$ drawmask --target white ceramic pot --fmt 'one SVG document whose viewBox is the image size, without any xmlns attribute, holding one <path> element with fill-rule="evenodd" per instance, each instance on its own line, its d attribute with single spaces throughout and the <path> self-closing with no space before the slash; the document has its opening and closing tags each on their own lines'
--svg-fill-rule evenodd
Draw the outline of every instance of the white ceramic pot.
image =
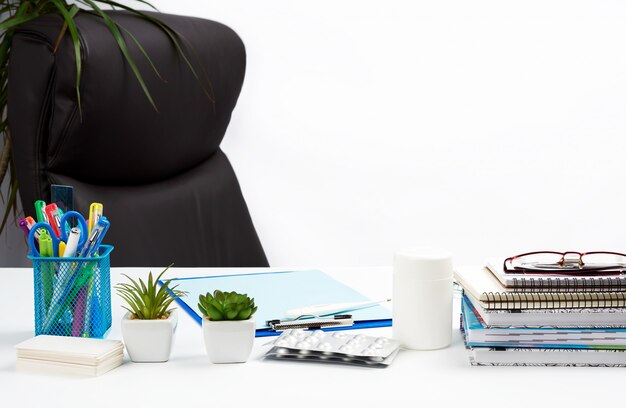
<svg viewBox="0 0 626 408">
<path fill-rule="evenodd" d="M 121 326 L 123 338 L 128 354 L 133 362 L 163 362 L 168 361 L 173 346 L 174 338 L 174 334 L 177 326 L 178 318 L 177 311 L 173 310 L 167 319 L 146 320 L 134 319 L 130 319 L 130 313 L 127 312 L 123 318 Z"/>
<path fill-rule="evenodd" d="M 250 355 L 255 337 L 255 322 L 253 318 L 247 320 L 231 321 L 212 321 L 203 316 L 202 323 L 206 351 L 211 362 L 216 363 L 241 363 L 246 362 Z"/>
</svg>

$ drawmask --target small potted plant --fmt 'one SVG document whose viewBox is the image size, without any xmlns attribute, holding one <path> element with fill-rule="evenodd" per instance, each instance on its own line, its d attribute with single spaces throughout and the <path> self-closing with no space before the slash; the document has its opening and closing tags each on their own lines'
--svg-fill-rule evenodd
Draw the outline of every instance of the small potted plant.
<svg viewBox="0 0 626 408">
<path fill-rule="evenodd" d="M 255 335 L 255 323 L 252 317 L 257 310 L 253 300 L 246 295 L 233 292 L 223 292 L 217 289 L 212 294 L 200 295 L 198 306 L 203 315 L 202 324 L 206 350 L 211 362 L 216 363 L 241 363 L 246 362 L 251 352 Z"/>
<path fill-rule="evenodd" d="M 169 266 L 154 279 L 151 271 L 145 284 L 141 278 L 137 281 L 127 275 L 123 274 L 130 282 L 116 285 L 117 294 L 126 301 L 128 307 L 123 306 L 127 311 L 121 322 L 122 334 L 127 351 L 132 361 L 137 362 L 164 362 L 169 360 L 173 344 L 173 339 L 178 319 L 177 312 L 169 306 L 176 299 L 184 296 L 188 293 L 176 289 L 177 285 L 170 288 L 171 279 L 166 281 L 158 288 L 157 283 L 161 277 L 169 268 Z"/>
</svg>

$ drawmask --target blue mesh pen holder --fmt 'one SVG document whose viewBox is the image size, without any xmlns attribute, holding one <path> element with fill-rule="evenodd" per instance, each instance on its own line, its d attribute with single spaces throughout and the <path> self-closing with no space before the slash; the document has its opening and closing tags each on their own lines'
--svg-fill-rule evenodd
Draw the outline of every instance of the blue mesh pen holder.
<svg viewBox="0 0 626 408">
<path fill-rule="evenodd" d="M 86 258 L 36 257 L 29 253 L 28 258 L 32 260 L 34 275 L 35 329 L 35 335 L 43 334 L 60 336 L 89 337 L 102 338 L 111 326 L 112 321 L 111 312 L 110 257 L 113 246 L 100 245 L 98 257 Z"/>
</svg>

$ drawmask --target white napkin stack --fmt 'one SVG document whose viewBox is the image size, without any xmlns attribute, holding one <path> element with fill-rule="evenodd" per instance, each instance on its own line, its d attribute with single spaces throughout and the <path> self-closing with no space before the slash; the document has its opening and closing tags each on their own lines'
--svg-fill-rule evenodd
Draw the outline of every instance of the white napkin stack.
<svg viewBox="0 0 626 408">
<path fill-rule="evenodd" d="M 17 358 L 16 369 L 21 370 L 93 376 L 101 375 L 122 364 L 124 352 L 124 347 L 122 342 L 118 340 L 107 340 L 90 338 L 38 335 L 15 346 Z"/>
</svg>

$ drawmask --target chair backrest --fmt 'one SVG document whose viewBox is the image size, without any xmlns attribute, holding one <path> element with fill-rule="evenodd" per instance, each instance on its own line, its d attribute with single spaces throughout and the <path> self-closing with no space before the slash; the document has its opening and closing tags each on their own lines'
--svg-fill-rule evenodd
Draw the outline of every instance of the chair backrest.
<svg viewBox="0 0 626 408">
<path fill-rule="evenodd" d="M 188 64 L 169 36 L 155 24 L 126 12 L 112 11 L 110 15 L 122 29 L 133 57 L 158 110 L 151 105 L 130 67 L 102 19 L 87 13 L 80 13 L 76 18 L 82 49 L 79 106 L 76 91 L 76 65 L 70 37 L 67 33 L 56 50 L 55 45 L 63 22 L 58 15 L 47 15 L 25 25 L 15 32 L 10 53 L 9 78 L 9 119 L 13 142 L 14 159 L 25 213 L 32 214 L 35 199 L 50 199 L 50 184 L 74 185 L 76 209 L 86 215 L 91 202 L 101 202 L 111 227 L 105 241 L 115 246 L 111 259 L 114 266 L 161 266 L 173 263 L 177 266 L 266 266 L 267 262 L 232 167 L 219 146 L 228 125 L 243 83 L 246 61 L 245 48 L 239 37 L 227 26 L 203 19 L 152 13 L 181 36 L 179 42 L 188 60 Z M 158 70 L 158 76 L 132 38 L 139 42 Z"/>
</svg>

